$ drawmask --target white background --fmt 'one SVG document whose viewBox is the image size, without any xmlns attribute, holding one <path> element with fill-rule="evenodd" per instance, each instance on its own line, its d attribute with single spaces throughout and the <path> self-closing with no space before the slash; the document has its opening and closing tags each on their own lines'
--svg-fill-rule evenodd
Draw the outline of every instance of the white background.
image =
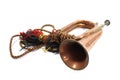
<svg viewBox="0 0 120 80">
<path fill-rule="evenodd" d="M 0 37 L 1 35 L 0 42 L 0 80 L 120 80 L 120 47 L 119 49 L 120 43 L 120 36 L 119 38 L 120 30 L 120 23 L 119 25 L 120 19 L 119 21 L 120 15 L 119 9 L 120 7 L 119 0 L 58 0 L 6 0 L 0 0 Z M 102 24 L 103 23 L 105 19 L 109 19 L 111 21 L 111 25 L 103 29 L 103 33 L 101 37 L 89 53 L 89 55 L 90 59 L 89 64 L 84 70 L 76 71 L 69 68 L 63 63 L 59 55 L 57 55 L 48 52 L 46 53 L 42 50 L 41 49 L 32 53 L 30 53 L 25 56 L 21 58 L 16 60 L 11 58 L 9 51 L 9 42 L 12 35 L 17 34 L 22 31 L 27 31 L 25 30 L 32 28 L 30 29 L 38 28 L 47 23 L 49 23 L 55 25 L 57 29 L 59 29 L 73 21 L 77 20 L 79 19 L 83 19 L 88 20 Z"/>
</svg>

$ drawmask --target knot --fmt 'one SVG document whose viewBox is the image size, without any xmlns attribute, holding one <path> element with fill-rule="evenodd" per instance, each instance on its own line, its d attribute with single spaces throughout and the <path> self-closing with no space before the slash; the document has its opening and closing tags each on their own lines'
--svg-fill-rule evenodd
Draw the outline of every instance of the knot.
<svg viewBox="0 0 120 80">
<path fill-rule="evenodd" d="M 51 38 L 51 42 L 55 42 L 60 43 L 64 40 L 67 39 L 75 39 L 75 36 L 74 35 L 70 35 L 66 33 L 62 32 L 59 28 L 59 30 L 56 30 L 56 32 L 54 32 L 49 35 Z"/>
</svg>

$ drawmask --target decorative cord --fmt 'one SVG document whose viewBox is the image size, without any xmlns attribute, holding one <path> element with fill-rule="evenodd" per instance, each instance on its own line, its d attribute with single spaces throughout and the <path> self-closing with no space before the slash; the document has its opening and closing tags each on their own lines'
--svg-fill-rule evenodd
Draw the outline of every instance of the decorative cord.
<svg viewBox="0 0 120 80">
<path fill-rule="evenodd" d="M 39 29 L 35 29 L 33 30 L 29 29 L 26 33 L 24 32 L 20 32 L 20 34 L 19 35 L 15 35 L 11 37 L 10 41 L 10 45 L 9 50 L 10 48 L 10 53 L 11 57 L 16 59 L 21 57 L 32 51 L 36 50 L 40 48 L 44 45 L 45 45 L 46 49 L 47 50 L 51 52 L 57 52 L 58 54 L 59 50 L 59 45 L 66 39 L 70 39 L 79 40 L 82 38 L 78 38 L 74 35 L 70 35 L 64 31 L 67 30 L 68 30 L 70 27 L 69 25 L 66 29 L 62 30 L 63 29 L 56 30 L 53 25 L 49 24 L 46 24 L 44 25 Z M 24 49 L 26 50 L 25 52 L 19 55 L 13 55 L 12 48 L 12 44 L 13 38 L 16 38 L 14 37 L 19 37 L 20 39 L 20 46 L 22 49 L 20 50 Z M 93 23 L 89 21 L 82 20 L 74 23 L 72 24 L 74 25 L 70 26 L 74 28 L 70 28 L 72 29 L 79 27 L 82 28 L 86 28 L 90 29 L 94 27 L 94 23 Z M 46 27 L 51 27 L 53 28 L 52 32 L 49 31 L 44 29 L 42 29 Z M 49 35 L 45 35 L 44 36 L 43 31 L 49 33 Z"/>
<path fill-rule="evenodd" d="M 54 30 L 54 26 L 49 24 L 45 24 L 47 25 L 44 25 L 40 28 L 42 29 L 35 29 L 33 30 L 29 29 L 26 33 L 22 32 L 21 31 L 19 35 L 13 35 L 10 40 L 10 44 L 9 48 L 11 57 L 15 59 L 22 57 L 28 53 L 32 51 L 36 50 L 42 47 L 45 40 L 43 39 L 47 37 L 45 34 L 44 36 L 42 31 L 44 31 L 50 33 L 52 32 L 43 29 L 44 27 L 49 26 L 51 26 Z M 20 39 L 20 43 L 19 41 L 20 44 L 21 49 L 22 47 L 21 51 L 23 49 L 27 50 L 25 52 L 19 55 L 14 55 L 12 51 L 12 42 L 15 37 L 19 37 Z"/>
</svg>

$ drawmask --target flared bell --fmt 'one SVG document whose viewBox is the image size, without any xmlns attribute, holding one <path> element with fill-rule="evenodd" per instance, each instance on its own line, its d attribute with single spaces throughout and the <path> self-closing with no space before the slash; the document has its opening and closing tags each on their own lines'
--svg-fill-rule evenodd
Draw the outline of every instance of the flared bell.
<svg viewBox="0 0 120 80">
<path fill-rule="evenodd" d="M 76 70 L 82 69 L 87 66 L 89 59 L 87 50 L 79 43 L 77 41 L 68 39 L 69 40 L 65 40 L 64 43 L 63 41 L 60 47 L 60 55 L 64 63 L 69 67 Z"/>
<path fill-rule="evenodd" d="M 94 45 L 97 40 L 97 38 L 98 40 L 100 36 L 102 32 L 103 31 L 100 31 L 95 34 L 91 35 L 87 37 L 82 40 L 78 41 L 70 39 L 67 39 L 62 42 L 60 46 L 60 55 L 64 63 L 69 67 L 75 70 L 79 70 L 83 69 L 87 66 L 89 61 L 89 57 L 88 52 L 93 45 Z"/>
</svg>

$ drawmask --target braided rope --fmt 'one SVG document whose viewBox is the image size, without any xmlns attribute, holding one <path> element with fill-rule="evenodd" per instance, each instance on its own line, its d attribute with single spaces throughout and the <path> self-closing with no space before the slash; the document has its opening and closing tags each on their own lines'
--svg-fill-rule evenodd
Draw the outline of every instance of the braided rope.
<svg viewBox="0 0 120 80">
<path fill-rule="evenodd" d="M 89 21 L 81 20 L 79 20 L 70 24 L 65 27 L 61 28 L 63 29 L 56 30 L 54 26 L 50 24 L 47 24 L 43 25 L 40 29 L 36 29 L 39 30 L 44 31 L 50 34 L 46 37 L 49 38 L 51 38 L 49 42 L 47 43 L 55 42 L 56 45 L 56 42 L 58 46 L 56 47 L 59 48 L 60 43 L 62 43 L 65 39 L 69 39 L 80 40 L 81 38 L 82 37 L 79 38 L 74 35 L 69 35 L 68 32 L 76 28 L 86 28 L 90 29 L 94 27 L 94 23 L 93 23 Z M 44 43 L 39 45 L 30 47 L 26 47 L 24 45 L 20 40 L 20 46 L 21 48 L 25 47 L 26 48 L 23 49 L 27 50 L 23 53 L 19 55 L 13 55 L 12 48 L 12 42 L 14 37 L 19 37 L 22 35 L 13 35 L 10 40 L 10 44 L 9 48 L 11 57 L 16 59 L 22 57 L 28 53 L 30 53 L 30 52 L 38 49 L 42 47 Z M 42 28 L 48 27 L 46 26 L 54 28 L 53 29 L 53 31 L 51 32 L 47 30 L 46 30 Z M 45 42 L 44 40 L 43 42 Z"/>
<path fill-rule="evenodd" d="M 27 47 L 24 48 L 24 44 L 20 41 L 19 43 L 21 48 L 23 49 L 23 47 L 26 51 L 23 53 L 19 55 L 14 55 L 12 51 L 12 42 L 15 37 L 20 37 L 22 35 L 13 35 L 10 40 L 9 48 L 11 57 L 15 59 L 22 57 L 28 53 L 31 53 L 29 52 L 34 51 L 42 47 L 43 45 L 43 44 L 36 46 L 32 46 L 31 48 Z M 44 27 L 49 26 L 53 28 L 54 29 L 55 29 L 53 25 L 49 24 L 45 24 L 47 25 L 44 25 L 40 28 L 42 29 L 36 29 L 39 30 L 44 31 L 48 33 L 52 33 L 50 31 L 43 29 Z"/>
<path fill-rule="evenodd" d="M 26 51 L 23 53 L 19 55 L 13 55 L 12 48 L 12 41 L 14 37 L 19 37 L 21 35 L 15 35 L 11 37 L 10 42 L 10 47 L 9 48 L 11 57 L 15 59 L 19 58 L 23 56 L 32 51 L 39 49 L 41 46 L 42 48 L 42 45 L 36 46 L 35 46 L 32 48 L 26 48 Z"/>
<path fill-rule="evenodd" d="M 60 43 L 64 40 L 67 39 L 75 39 L 75 36 L 74 35 L 70 35 L 61 31 L 62 30 L 56 30 L 56 32 L 54 32 L 49 35 L 51 38 L 51 42 L 55 42 Z"/>
</svg>

